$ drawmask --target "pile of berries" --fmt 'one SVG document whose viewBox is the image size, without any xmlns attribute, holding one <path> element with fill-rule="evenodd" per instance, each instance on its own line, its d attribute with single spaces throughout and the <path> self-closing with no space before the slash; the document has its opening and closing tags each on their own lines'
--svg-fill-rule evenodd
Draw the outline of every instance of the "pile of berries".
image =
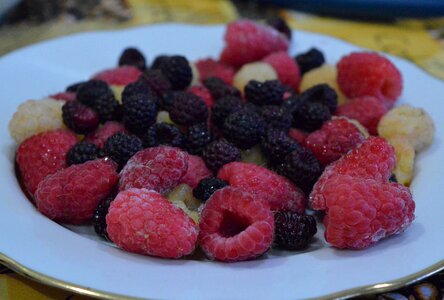
<svg viewBox="0 0 444 300">
<path fill-rule="evenodd" d="M 407 186 L 412 179 L 414 154 L 432 143 L 434 132 L 433 122 L 424 110 L 406 106 L 394 107 L 402 91 L 402 76 L 394 64 L 377 53 L 355 52 L 341 58 L 337 65 L 327 65 L 322 52 L 315 48 L 292 57 L 287 53 L 292 35 L 284 20 L 275 17 L 264 24 L 246 20 L 234 21 L 227 26 L 224 48 L 219 58 L 204 58 L 193 63 L 182 55 L 158 55 L 151 64 L 137 48 L 126 48 L 119 58 L 117 67 L 99 72 L 87 80 L 69 86 L 65 91 L 40 101 L 30 100 L 20 105 L 9 123 L 10 134 L 18 144 L 16 160 L 19 177 L 40 213 L 58 222 L 73 224 L 93 223 L 96 233 L 127 251 L 166 258 L 178 258 L 189 255 L 199 246 L 210 259 L 228 262 L 252 259 L 265 253 L 272 247 L 297 252 L 308 247 L 317 231 L 316 214 L 325 226 L 325 240 L 336 248 L 363 249 L 383 238 L 404 231 L 414 219 L 415 204 Z"/>
</svg>

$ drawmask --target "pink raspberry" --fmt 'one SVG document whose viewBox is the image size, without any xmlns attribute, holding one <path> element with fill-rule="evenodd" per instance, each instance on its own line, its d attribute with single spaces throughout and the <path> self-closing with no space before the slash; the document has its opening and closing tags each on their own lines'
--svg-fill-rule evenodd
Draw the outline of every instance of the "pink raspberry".
<svg viewBox="0 0 444 300">
<path fill-rule="evenodd" d="M 226 187 L 216 191 L 206 203 L 202 212 L 199 227 L 199 240 L 201 247 L 208 257 L 222 261 L 230 262 L 246 260 L 254 258 L 266 252 L 272 244 L 274 232 L 274 218 L 267 202 L 263 200 L 258 196 L 238 188 Z"/>
<path fill-rule="evenodd" d="M 197 85 L 196 85 L 189 87 L 187 91 L 201 98 L 203 101 L 207 106 L 207 107 L 211 109 L 214 103 L 214 100 L 210 92 L 206 87 Z"/>
<path fill-rule="evenodd" d="M 283 84 L 288 86 L 292 88 L 297 91 L 299 90 L 300 80 L 301 82 L 301 76 L 300 72 L 299 67 L 293 58 L 289 56 L 287 52 L 283 51 L 279 51 L 281 52 L 276 52 L 269 55 L 264 58 L 263 61 L 271 65 L 276 72 L 278 76 L 278 78 Z"/>
<path fill-rule="evenodd" d="M 303 145 L 307 136 L 308 135 L 299 129 L 295 128 L 291 128 L 289 131 L 288 135 L 293 139 L 297 141 L 299 144 Z"/>
<path fill-rule="evenodd" d="M 311 150 L 323 166 L 330 164 L 338 159 L 349 151 L 357 146 L 365 140 L 365 137 L 356 126 L 344 118 L 337 118 L 324 123 L 320 130 L 318 130 L 313 132 L 305 139 L 304 146 Z"/>
<path fill-rule="evenodd" d="M 176 186 L 187 172 L 188 166 L 189 155 L 185 152 L 177 148 L 166 146 L 157 146 L 159 147 L 148 148 L 140 151 L 130 158 L 125 166 L 120 173 L 119 190 L 122 191 L 132 188 L 144 188 L 151 189 L 163 194 Z"/>
<path fill-rule="evenodd" d="M 198 60 L 195 64 L 199 72 L 199 77 L 201 82 L 208 78 L 213 77 L 217 77 L 221 79 L 226 83 L 231 85 L 233 81 L 234 73 L 235 75 L 234 69 L 230 66 L 223 63 L 217 61 L 211 58 L 204 59 Z"/>
<path fill-rule="evenodd" d="M 65 130 L 58 130 L 40 133 L 29 138 L 20 144 L 17 151 L 16 159 L 20 172 L 20 174 L 24 184 L 30 193 L 33 194 L 37 188 L 38 184 L 47 176 L 67 167 L 66 156 L 71 147 L 77 142 L 77 138 L 72 132 Z"/>
<path fill-rule="evenodd" d="M 362 97 L 356 98 L 351 101 L 339 106 L 336 111 L 335 114 L 339 116 L 344 116 L 358 121 L 368 130 L 371 135 L 377 135 L 377 128 L 379 121 L 382 117 L 388 110 L 383 101 L 375 97 L 369 96 L 364 96 Z"/>
<path fill-rule="evenodd" d="M 90 161 L 80 164 L 71 166 L 45 178 L 38 186 L 35 196 L 36 204 L 39 211 L 46 216 L 59 222 L 74 224 L 81 224 L 91 220 L 94 212 L 101 200 L 108 196 L 118 181 L 118 175 L 116 172 L 117 165 L 109 159 L 102 159 L 98 160 Z"/>
<path fill-rule="evenodd" d="M 321 176 L 314 186 L 309 198 L 309 203 L 312 209 L 319 210 L 326 210 L 326 203 L 323 194 L 323 190 L 326 183 L 332 176 L 339 175 L 348 175 L 360 178 L 369 178 L 381 183 L 387 182 L 396 164 L 396 159 L 393 147 L 384 139 L 377 137 L 369 137 L 363 143 L 341 158 L 328 166 L 326 168 Z"/>
<path fill-rule="evenodd" d="M 183 177 L 181 178 L 180 183 L 186 184 L 192 188 L 194 188 L 198 185 L 199 181 L 205 178 L 212 176 L 212 172 L 208 169 L 204 161 L 199 156 L 193 155 L 188 155 L 188 166 L 187 171 Z"/>
<path fill-rule="evenodd" d="M 376 53 L 364 52 L 355 52 L 343 57 L 337 64 L 338 75 L 337 80 L 341 90 L 349 98 L 353 98 L 365 96 L 373 96 L 385 101 L 387 107 L 392 107 L 397 99 L 401 94 L 403 86 L 402 78 L 401 74 L 395 65 L 386 58 Z"/>
<path fill-rule="evenodd" d="M 142 73 L 139 69 L 133 66 L 124 65 L 116 68 L 104 70 L 94 75 L 92 79 L 100 80 L 104 81 L 110 85 L 127 85 L 138 80 Z"/>
<path fill-rule="evenodd" d="M 49 97 L 56 100 L 61 100 L 69 102 L 70 101 L 75 101 L 76 99 L 76 93 L 72 92 L 59 92 L 61 93 L 54 94 Z"/>
<path fill-rule="evenodd" d="M 86 141 L 93 143 L 100 148 L 103 148 L 107 139 L 115 134 L 119 132 L 128 133 L 123 124 L 118 122 L 112 121 L 108 121 L 92 133 L 88 134 L 85 138 L 85 142 Z"/>
<path fill-rule="evenodd" d="M 227 181 L 230 186 L 241 188 L 261 198 L 267 200 L 272 210 L 288 210 L 303 213 L 306 205 L 306 199 L 302 191 L 286 178 L 279 175 L 266 168 L 251 163 L 237 162 L 233 162 L 223 166 L 218 173 L 218 178 Z"/>
<path fill-rule="evenodd" d="M 238 68 L 244 64 L 255 61 L 260 60 L 271 53 L 279 51 L 287 51 L 289 44 L 288 39 L 282 34 L 273 28 L 268 26 L 264 25 L 248 20 L 239 20 L 228 24 L 224 39 L 226 43 L 220 58 L 221 62 Z"/>
<path fill-rule="evenodd" d="M 109 211 L 106 217 L 107 231 L 110 238 L 115 244 L 126 251 L 165 258 L 178 258 L 192 253 L 195 248 L 198 234 L 196 226 L 193 220 L 184 213 L 182 209 L 176 207 L 169 201 L 157 192 L 150 190 L 132 188 L 119 193 L 110 206 Z"/>
<path fill-rule="evenodd" d="M 414 219 L 415 204 L 409 189 L 398 183 L 381 183 L 376 180 L 346 175 L 337 175 L 330 178 L 324 186 L 322 192 L 326 205 L 326 215 L 324 219 L 326 240 L 335 247 L 340 248 L 362 249 L 368 247 L 383 238 L 402 232 L 411 224 Z"/>
</svg>

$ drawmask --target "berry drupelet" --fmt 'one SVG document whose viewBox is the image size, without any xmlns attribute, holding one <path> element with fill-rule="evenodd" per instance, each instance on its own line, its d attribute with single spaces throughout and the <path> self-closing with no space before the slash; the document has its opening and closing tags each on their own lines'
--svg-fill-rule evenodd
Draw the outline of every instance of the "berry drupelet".
<svg viewBox="0 0 444 300">
<path fill-rule="evenodd" d="M 317 233 L 316 221 L 313 216 L 307 215 L 301 215 L 297 213 L 289 211 L 279 211 L 274 214 L 275 222 L 275 232 L 274 245 L 275 247 L 287 250 L 303 250 L 308 246 L 313 236 Z"/>
<path fill-rule="evenodd" d="M 97 159 L 99 155 L 99 149 L 95 144 L 88 142 L 83 141 L 78 143 L 77 143 L 68 151 L 67 156 L 67 165 L 69 166 L 75 164 L 81 164 L 87 161 Z"/>
<path fill-rule="evenodd" d="M 171 124 L 163 123 L 154 123 L 142 137 L 142 140 L 145 147 L 153 147 L 161 145 L 165 145 L 174 147 L 183 148 L 184 144 L 184 136 L 177 126 Z"/>
<path fill-rule="evenodd" d="M 241 149 L 248 149 L 259 143 L 265 133 L 265 125 L 262 118 L 255 113 L 248 110 L 243 109 L 229 115 L 226 119 L 224 123 L 223 128 L 224 137 L 235 145 Z"/>
<path fill-rule="evenodd" d="M 284 86 L 277 80 L 268 80 L 264 82 L 260 82 L 255 80 L 250 80 L 245 87 L 245 98 L 250 102 L 256 105 L 262 106 L 263 105 L 280 105 L 283 101 L 283 97 L 286 90 Z"/>
<path fill-rule="evenodd" d="M 144 56 L 138 49 L 134 48 L 126 48 L 122 53 L 120 56 L 118 63 L 119 66 L 126 65 L 134 66 L 135 67 L 143 71 L 146 67 L 146 61 Z"/>
<path fill-rule="evenodd" d="M 113 95 L 104 94 L 104 95 L 98 97 L 92 106 L 93 109 L 98 113 L 101 124 L 112 120 L 116 121 L 120 120 L 122 111 L 121 105 L 120 105 Z"/>
<path fill-rule="evenodd" d="M 124 133 L 120 132 L 107 139 L 103 149 L 103 155 L 109 157 L 118 163 L 120 170 L 132 156 L 139 151 L 143 149 L 142 141 L 138 137 L 134 135 L 128 135 Z"/>
<path fill-rule="evenodd" d="M 123 104 L 123 122 L 126 128 L 131 131 L 135 133 L 141 133 L 146 132 L 151 125 L 155 123 L 157 114 L 157 105 L 154 98 L 150 97 L 149 95 L 137 94 L 133 94 L 132 96 L 122 98 Z"/>
<path fill-rule="evenodd" d="M 336 91 L 327 84 L 319 84 L 310 88 L 303 92 L 300 96 L 301 101 L 313 102 L 317 102 L 321 103 L 325 105 L 329 108 L 331 114 L 335 113 L 338 103 L 338 97 Z"/>
<path fill-rule="evenodd" d="M 204 102 L 201 98 L 191 93 L 187 92 L 179 92 L 174 95 L 174 100 L 171 106 L 169 111 L 171 120 L 177 124 L 181 125 L 188 126 L 199 123 L 206 122 L 208 115 L 208 108 Z"/>
<path fill-rule="evenodd" d="M 186 133 L 185 143 L 186 145 L 186 150 L 190 153 L 196 155 L 202 155 L 203 150 L 207 145 L 213 141 L 213 135 L 210 129 L 206 126 L 205 122 L 201 124 L 197 124 L 189 127 Z"/>
<path fill-rule="evenodd" d="M 283 131 L 288 132 L 291 127 L 292 123 L 292 116 L 290 112 L 277 105 L 267 105 L 260 108 L 260 114 L 264 120 L 265 124 L 270 128 L 274 128 L 279 129 Z"/>
<path fill-rule="evenodd" d="M 313 69 L 321 66 L 325 63 L 325 59 L 323 53 L 317 49 L 315 48 L 311 48 L 310 50 L 304 53 L 302 53 L 296 56 L 295 59 L 300 69 L 301 75 Z"/>
<path fill-rule="evenodd" d="M 282 162 L 288 154 L 295 150 L 301 149 L 301 146 L 295 140 L 288 136 L 288 134 L 281 130 L 272 128 L 268 129 L 263 139 L 261 144 L 264 151 L 268 158 L 270 164 L 273 166 Z"/>
<path fill-rule="evenodd" d="M 197 186 L 193 189 L 193 195 L 198 199 L 204 202 L 208 200 L 215 191 L 225 187 L 229 185 L 227 182 L 221 179 L 217 178 L 205 178 L 200 181 L 199 182 Z"/>
<path fill-rule="evenodd" d="M 210 169 L 214 172 L 216 172 L 224 165 L 230 162 L 237 161 L 241 161 L 241 152 L 237 147 L 223 139 L 214 141 L 205 147 L 202 157 L 209 169 Z"/>
<path fill-rule="evenodd" d="M 325 105 L 321 103 L 317 102 L 304 102 L 298 106 L 298 107 L 293 113 L 293 126 L 304 130 L 310 132 L 318 129 L 322 126 L 324 122 L 331 119 L 331 114 L 329 108 Z"/>
<path fill-rule="evenodd" d="M 79 102 L 75 101 L 69 101 L 64 104 L 62 108 L 62 117 L 65 125 L 76 133 L 81 134 L 85 134 L 94 131 L 98 126 L 100 121 L 99 116 L 95 111 Z"/>
<path fill-rule="evenodd" d="M 240 91 L 236 88 L 228 84 L 221 79 L 217 77 L 209 77 L 203 81 L 203 85 L 209 90 L 214 100 L 218 101 L 217 100 L 223 97 L 230 96 L 239 97 L 240 99 L 241 95 Z"/>
<path fill-rule="evenodd" d="M 169 56 L 156 60 L 152 67 L 154 69 L 159 69 L 165 76 L 171 84 L 172 90 L 182 90 L 189 86 L 192 80 L 192 70 L 187 59 L 184 56 L 176 55 L 174 56 Z"/>
<path fill-rule="evenodd" d="M 243 106 L 242 101 L 240 98 L 233 96 L 226 96 L 219 99 L 214 105 L 211 112 L 211 119 L 213 124 L 220 128 L 222 128 L 226 118 L 232 113 L 241 110 Z"/>
</svg>

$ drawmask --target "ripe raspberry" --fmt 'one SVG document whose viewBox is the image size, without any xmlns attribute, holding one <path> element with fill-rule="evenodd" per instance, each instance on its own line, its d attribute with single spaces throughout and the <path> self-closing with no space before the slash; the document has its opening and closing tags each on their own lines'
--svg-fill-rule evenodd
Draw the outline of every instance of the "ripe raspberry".
<svg viewBox="0 0 444 300">
<path fill-rule="evenodd" d="M 293 116 L 293 126 L 305 130 L 309 132 L 319 129 L 323 124 L 325 122 L 331 119 L 331 114 L 328 107 L 322 103 L 316 102 L 305 102 L 300 105 L 298 109 L 294 111 Z"/>
<path fill-rule="evenodd" d="M 113 121 L 108 121 L 100 127 L 95 131 L 87 135 L 84 140 L 88 142 L 90 142 L 94 144 L 99 148 L 103 148 L 107 139 L 119 132 L 121 132 L 126 134 L 128 133 L 123 124 Z"/>
<path fill-rule="evenodd" d="M 242 109 L 243 105 L 242 100 L 238 97 L 231 96 L 227 96 L 221 98 L 216 102 L 211 111 L 211 120 L 213 124 L 220 128 L 222 128 L 226 118 L 231 114 Z"/>
<path fill-rule="evenodd" d="M 177 124 L 182 125 L 187 125 L 187 126 L 207 121 L 208 113 L 208 109 L 206 105 L 203 100 L 199 97 L 191 93 L 185 92 L 181 92 L 176 94 L 175 93 L 174 101 L 171 107 L 169 112 L 171 120 Z"/>
<path fill-rule="evenodd" d="M 113 189 L 113 190 L 109 196 L 108 196 L 103 200 L 99 204 L 94 212 L 92 221 L 93 223 L 94 229 L 97 235 L 107 240 L 110 240 L 107 232 L 106 217 L 108 213 L 111 202 L 115 199 L 116 193 L 115 189 Z"/>
<path fill-rule="evenodd" d="M 206 178 L 212 176 L 212 172 L 208 169 L 203 159 L 198 156 L 193 155 L 189 155 L 188 160 L 188 166 L 187 171 L 183 177 L 181 178 L 180 183 L 182 183 L 186 184 L 192 188 L 195 188 L 199 182 L 200 181 L 204 178 Z"/>
<path fill-rule="evenodd" d="M 116 198 L 111 204 L 106 219 L 108 235 L 115 244 L 124 250 L 145 255 L 149 255 L 167 258 L 178 258 L 192 253 L 196 245 L 198 235 L 196 225 L 193 220 L 186 215 L 182 210 L 176 207 L 169 201 L 161 195 L 156 192 L 145 189 L 137 189 L 133 188 L 119 193 Z"/>
<path fill-rule="evenodd" d="M 185 141 L 186 149 L 189 153 L 198 155 L 202 155 L 204 149 L 207 145 L 213 141 L 213 135 L 209 128 L 204 124 L 195 124 L 197 125 L 190 126 L 187 131 Z"/>
<path fill-rule="evenodd" d="M 8 126 L 11 137 L 19 144 L 28 138 L 36 134 L 47 131 L 65 128 L 62 117 L 62 107 L 65 103 L 62 101 L 58 101 L 48 98 L 49 99 L 37 100 L 29 100 L 19 105 L 16 112 L 15 112 L 10 121 Z"/>
<path fill-rule="evenodd" d="M 126 128 L 135 133 L 141 133 L 146 132 L 151 125 L 155 123 L 157 114 L 157 105 L 154 99 L 148 96 L 139 94 L 134 94 L 129 97 L 123 99 L 123 122 Z"/>
<path fill-rule="evenodd" d="M 204 59 L 198 60 L 195 64 L 199 72 L 201 83 L 208 78 L 213 77 L 217 77 L 223 80 L 227 84 L 231 85 L 233 81 L 234 73 L 234 69 L 227 65 L 217 61 L 211 58 Z"/>
<path fill-rule="evenodd" d="M 108 96 L 110 97 L 114 95 L 112 91 L 107 83 L 101 80 L 90 80 L 81 84 L 78 89 L 76 96 L 77 100 L 81 103 L 89 107 L 93 107 L 96 100 L 100 97 L 104 96 Z"/>
<path fill-rule="evenodd" d="M 338 82 L 341 89 L 347 97 L 354 98 L 364 96 L 373 96 L 385 101 L 388 107 L 392 107 L 402 91 L 403 84 L 401 74 L 394 64 L 384 57 L 376 53 L 364 52 L 355 52 L 341 58 L 337 65 L 338 73 Z"/>
<path fill-rule="evenodd" d="M 125 65 L 116 68 L 110 69 L 105 70 L 98 73 L 93 76 L 92 79 L 104 81 L 110 85 L 127 85 L 138 80 L 142 73 L 139 69 L 133 66 Z"/>
<path fill-rule="evenodd" d="M 277 129 L 269 129 L 266 133 L 261 144 L 268 159 L 271 165 L 276 165 L 282 162 L 289 153 L 293 151 L 301 148 L 300 144 L 293 139 L 288 136 L 285 132 Z"/>
<path fill-rule="evenodd" d="M 377 98 L 370 96 L 365 96 L 356 98 L 349 102 L 338 107 L 335 115 L 342 116 L 357 120 L 368 130 L 371 135 L 377 135 L 377 127 L 379 122 L 382 117 L 387 111 L 387 109 L 383 101 Z"/>
<path fill-rule="evenodd" d="M 343 175 L 348 175 L 356 177 L 373 179 L 380 183 L 386 183 L 391 175 L 396 163 L 395 153 L 393 147 L 384 139 L 377 137 L 369 137 L 360 145 L 344 156 L 327 167 L 313 188 L 309 198 L 309 202 L 312 209 L 319 210 L 323 210 L 326 208 L 325 199 L 322 194 L 325 183 L 333 176 L 338 174 Z"/>
<path fill-rule="evenodd" d="M 20 172 L 24 184 L 30 193 L 34 194 L 38 184 L 47 176 L 67 167 L 66 158 L 68 152 L 77 141 L 76 136 L 71 132 L 64 130 L 58 130 L 40 133 L 27 139 L 19 145 L 17 152 L 16 159 Z"/>
<path fill-rule="evenodd" d="M 236 88 L 226 83 L 221 79 L 217 77 L 210 77 L 204 80 L 203 79 L 203 84 L 210 92 L 212 96 L 215 101 L 223 97 L 231 96 L 238 97 L 240 98 L 241 94 L 239 90 Z"/>
<path fill-rule="evenodd" d="M 312 238 L 317 233 L 316 221 L 313 216 L 305 215 L 301 215 L 297 213 L 289 211 L 279 211 L 274 214 L 275 220 L 275 236 L 273 244 L 279 248 L 290 250 L 303 250 L 308 246 Z"/>
<path fill-rule="evenodd" d="M 87 161 L 93 160 L 97 159 L 99 155 L 99 151 L 98 147 L 94 144 L 87 142 L 83 141 L 76 144 L 71 148 L 67 154 L 67 165 L 69 166 L 75 164 L 81 164 Z"/>
<path fill-rule="evenodd" d="M 329 108 L 330 113 L 332 114 L 336 111 L 337 107 L 337 95 L 334 89 L 332 89 L 329 85 L 325 84 L 318 84 L 304 91 L 300 96 L 300 100 L 303 101 L 317 102 L 321 103 L 325 105 Z"/>
<path fill-rule="evenodd" d="M 184 144 L 184 136 L 177 126 L 171 124 L 163 123 L 154 123 L 142 137 L 142 142 L 143 140 L 144 147 L 152 147 L 161 145 L 165 145 L 174 147 L 183 148 Z"/>
<path fill-rule="evenodd" d="M 239 67 L 247 63 L 259 60 L 271 53 L 279 51 L 287 51 L 289 44 L 288 39 L 282 34 L 273 28 L 248 20 L 239 20 L 228 24 L 224 38 L 226 43 L 220 58 L 221 62 L 231 65 L 235 67 Z"/>
<path fill-rule="evenodd" d="M 274 16 L 274 17 L 269 18 L 266 20 L 266 24 L 272 27 L 278 31 L 286 36 L 289 41 L 290 41 L 292 36 L 292 32 L 288 25 L 284 19 L 278 16 Z"/>
<path fill-rule="evenodd" d="M 152 66 L 152 68 L 160 70 L 170 82 L 173 90 L 182 90 L 188 87 L 192 80 L 192 70 L 188 61 L 184 56 L 176 55 L 174 56 L 168 56 L 159 61 L 159 63 Z"/>
<path fill-rule="evenodd" d="M 62 108 L 62 115 L 64 123 L 70 129 L 79 134 L 86 134 L 93 131 L 98 127 L 99 123 L 99 115 L 95 111 L 79 102 L 75 101 L 71 101 L 64 104 Z"/>
<path fill-rule="evenodd" d="M 288 133 L 288 136 L 296 141 L 300 144 L 303 145 L 307 136 L 307 134 L 300 130 L 295 128 L 291 128 Z"/>
<path fill-rule="evenodd" d="M 45 178 L 38 186 L 35 196 L 37 208 L 44 215 L 59 222 L 73 224 L 81 224 L 91 220 L 94 212 L 100 201 L 107 197 L 118 180 L 118 176 L 115 163 L 110 160 L 104 159 L 89 161 L 83 164 L 71 166 Z"/>
<path fill-rule="evenodd" d="M 71 101 L 75 101 L 76 99 L 76 93 L 72 92 L 63 92 L 55 94 L 49 96 L 49 98 L 57 100 L 62 100 L 67 102 Z"/>
<path fill-rule="evenodd" d="M 283 97 L 285 90 L 281 83 L 277 80 L 272 80 L 261 82 L 255 80 L 251 80 L 245 87 L 245 96 L 247 100 L 252 103 L 260 106 L 265 105 L 280 105 L 283 101 Z"/>
<path fill-rule="evenodd" d="M 233 80 L 233 86 L 240 90 L 240 91 L 244 91 L 245 87 L 251 80 L 255 80 L 260 82 L 264 82 L 268 80 L 277 80 L 278 76 L 276 72 L 270 64 L 263 62 L 254 62 L 247 64 L 243 65 L 237 72 Z"/>
<path fill-rule="evenodd" d="M 157 146 L 159 147 L 148 148 L 138 152 L 130 159 L 120 173 L 119 190 L 122 191 L 132 188 L 144 188 L 151 189 L 163 194 L 177 185 L 186 173 L 188 168 L 189 155 L 177 148 L 166 146 Z"/>
<path fill-rule="evenodd" d="M 104 156 L 107 156 L 114 160 L 118 165 L 120 170 L 134 154 L 143 149 L 142 142 L 137 136 L 133 135 L 128 135 L 122 132 L 119 132 L 107 139 L 103 148 L 103 152 Z"/>
<path fill-rule="evenodd" d="M 274 222 L 273 215 L 266 201 L 256 195 L 247 192 L 237 188 L 227 187 L 215 192 L 212 196 L 206 203 L 202 212 L 199 227 L 199 242 L 203 250 L 209 258 L 224 261 L 231 262 L 252 259 L 265 253 L 270 247 L 273 240 L 274 228 Z"/>
<path fill-rule="evenodd" d="M 144 55 L 137 49 L 135 48 L 126 48 L 119 57 L 118 64 L 120 66 L 126 65 L 135 67 L 142 71 L 146 69 L 146 63 Z"/>
<path fill-rule="evenodd" d="M 248 149 L 259 143 L 264 135 L 265 131 L 265 124 L 262 118 L 258 115 L 249 111 L 245 110 L 241 110 L 236 112 L 231 113 L 226 119 L 224 123 L 223 128 L 224 137 L 235 145 L 241 149 Z"/>
<path fill-rule="evenodd" d="M 268 128 L 273 128 L 288 132 L 292 124 L 292 115 L 288 111 L 284 109 L 280 106 L 274 105 L 265 105 L 267 106 L 262 106 L 260 110 L 260 114 L 264 120 L 264 121 Z"/>
<path fill-rule="evenodd" d="M 324 185 L 322 192 L 326 205 L 326 215 L 324 219 L 326 241 L 338 248 L 361 249 L 366 248 L 383 238 L 403 232 L 414 220 L 415 204 L 409 189 L 397 183 L 382 183 L 372 179 L 362 178 L 345 175 L 337 175 L 330 178 Z"/>
<path fill-rule="evenodd" d="M 172 86 L 170 82 L 166 76 L 159 70 L 154 69 L 152 70 L 146 70 L 142 76 L 138 80 L 142 82 L 158 96 L 156 97 L 161 97 L 164 93 L 172 89 Z"/>
<path fill-rule="evenodd" d="M 304 53 L 299 54 L 295 56 L 295 60 L 297 63 L 300 69 L 301 74 L 304 74 L 313 69 L 317 68 L 321 66 L 325 63 L 325 59 L 323 53 L 319 50 L 316 48 L 311 48 L 310 50 Z"/>
<path fill-rule="evenodd" d="M 218 178 L 208 177 L 204 178 L 198 182 L 198 186 L 194 187 L 193 194 L 196 198 L 204 202 L 208 200 L 215 191 L 223 188 L 229 185 L 228 184 L 227 182 Z"/>
<path fill-rule="evenodd" d="M 214 104 L 214 100 L 210 92 L 206 87 L 197 85 L 194 85 L 187 89 L 187 92 L 191 93 L 197 96 L 206 104 L 209 109 L 211 109 Z"/>
<path fill-rule="evenodd" d="M 258 166 L 254 164 L 241 162 L 233 162 L 228 164 L 227 164 L 220 169 L 217 177 L 228 182 L 230 186 L 241 188 L 256 195 L 256 196 L 268 201 L 272 210 L 288 210 L 303 213 L 306 205 L 306 199 L 303 193 L 293 184 L 286 178 L 279 175 L 264 167 Z"/>
<path fill-rule="evenodd" d="M 350 123 L 346 118 L 336 118 L 326 122 L 320 129 L 309 134 L 305 140 L 304 146 L 312 151 L 322 165 L 325 166 L 340 158 L 340 157 L 359 145 L 365 140 L 365 137 L 354 124 Z"/>
<path fill-rule="evenodd" d="M 276 72 L 280 81 L 284 84 L 292 88 L 297 91 L 299 90 L 299 85 L 301 80 L 301 76 L 299 68 L 295 61 L 289 56 L 287 52 L 282 51 L 280 52 L 276 52 L 269 55 L 265 57 L 262 61 L 267 63 L 271 65 Z"/>
<path fill-rule="evenodd" d="M 230 143 L 224 140 L 216 140 L 209 144 L 204 148 L 202 157 L 207 165 L 212 171 L 216 172 L 224 165 L 234 161 L 241 161 L 241 153 L 239 149 Z"/>
</svg>

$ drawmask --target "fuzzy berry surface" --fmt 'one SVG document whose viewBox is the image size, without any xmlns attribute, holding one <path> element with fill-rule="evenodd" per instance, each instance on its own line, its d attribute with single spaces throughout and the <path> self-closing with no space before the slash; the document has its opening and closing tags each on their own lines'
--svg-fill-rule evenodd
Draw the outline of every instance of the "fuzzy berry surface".
<svg viewBox="0 0 444 300">
<path fill-rule="evenodd" d="M 146 61 L 144 55 L 136 48 L 129 47 L 129 48 L 124 49 L 119 58 L 118 63 L 119 66 L 127 65 L 135 67 L 142 71 L 145 70 L 146 66 Z"/>
<path fill-rule="evenodd" d="M 99 154 L 99 149 L 95 144 L 83 141 L 78 143 L 77 143 L 68 151 L 67 156 L 67 165 L 69 166 L 75 164 L 81 164 L 87 161 L 94 160 L 98 158 Z"/>
<path fill-rule="evenodd" d="M 255 80 L 250 80 L 245 87 L 245 98 L 250 102 L 256 105 L 262 106 L 263 105 L 280 105 L 283 101 L 283 96 L 285 92 L 284 86 L 277 80 L 269 80 L 262 82 Z"/>
<path fill-rule="evenodd" d="M 113 95 L 106 95 L 106 94 L 97 98 L 92 107 L 97 113 L 99 117 L 101 123 L 104 123 L 108 121 L 115 120 L 121 120 L 121 106 Z"/>
<path fill-rule="evenodd" d="M 191 93 L 187 92 L 181 92 L 175 94 L 173 102 L 169 111 L 170 116 L 171 120 L 177 124 L 187 126 L 199 123 L 206 122 L 208 115 L 208 108 L 204 101 L 199 97 Z"/>
<path fill-rule="evenodd" d="M 186 88 L 190 85 L 192 78 L 192 70 L 187 59 L 183 56 L 177 55 L 165 57 L 156 65 L 154 69 L 160 70 L 165 76 L 171 84 L 172 90 L 182 90 Z"/>
<path fill-rule="evenodd" d="M 100 120 L 99 116 L 96 111 L 76 101 L 71 101 L 65 103 L 62 108 L 62 116 L 64 124 L 70 129 L 79 134 L 85 134 L 94 131 L 98 127 Z"/>
<path fill-rule="evenodd" d="M 177 126 L 171 124 L 165 123 L 154 123 L 142 137 L 142 142 L 143 140 L 144 147 L 153 147 L 161 145 L 164 145 L 181 148 L 184 146 L 184 136 Z"/>
<path fill-rule="evenodd" d="M 295 56 L 295 60 L 297 63 L 300 69 L 302 75 L 306 73 L 311 70 L 321 66 L 325 63 L 325 59 L 323 54 L 319 49 L 315 48 L 311 48 L 311 49 L 304 53 L 299 54 Z"/>
<path fill-rule="evenodd" d="M 202 212 L 199 227 L 199 242 L 203 250 L 210 258 L 221 261 L 228 262 L 242 261 L 255 258 L 266 252 L 270 247 L 273 240 L 274 228 L 274 218 L 267 202 L 256 195 L 237 188 L 230 187 L 226 187 L 215 192 L 207 202 Z"/>
<path fill-rule="evenodd" d="M 180 183 L 186 184 L 192 188 L 195 188 L 202 179 L 209 177 L 213 175 L 212 171 L 209 170 L 204 161 L 201 157 L 194 155 L 188 155 L 188 166 L 187 171 L 184 175 L 180 180 Z"/>
<path fill-rule="evenodd" d="M 195 197 L 201 201 L 204 202 L 208 200 L 214 192 L 218 190 L 227 186 L 229 186 L 227 182 L 218 178 L 210 177 L 206 177 L 199 181 L 196 187 L 194 187 L 193 192 L 194 197 Z"/>
<path fill-rule="evenodd" d="M 90 142 L 94 144 L 101 149 L 102 148 L 103 148 L 107 139 L 119 132 L 125 133 L 126 134 L 128 133 L 123 124 L 119 122 L 113 121 L 108 121 L 101 126 L 95 131 L 89 134 L 85 137 L 85 141 Z"/>
<path fill-rule="evenodd" d="M 240 110 L 229 115 L 225 120 L 223 126 L 223 133 L 225 138 L 241 149 L 248 149 L 252 147 L 260 142 L 265 132 L 265 124 L 262 118 L 258 114 L 252 113 L 247 110 Z"/>
<path fill-rule="evenodd" d="M 241 161 L 241 151 L 235 146 L 224 139 L 220 139 L 212 142 L 205 147 L 203 151 L 202 157 L 209 169 L 214 172 L 216 172 L 224 165 L 234 161 Z"/>
<path fill-rule="evenodd" d="M 279 248 L 293 251 L 302 250 L 308 247 L 310 242 L 317 231 L 316 221 L 314 217 L 309 215 L 303 215 L 289 211 L 279 211 L 274 214 L 275 222 L 275 236 L 273 246 Z"/>
<path fill-rule="evenodd" d="M 118 165 L 120 170 L 131 157 L 139 151 L 143 149 L 142 141 L 138 137 L 134 135 L 129 135 L 122 132 L 119 132 L 109 138 L 108 138 L 103 148 L 103 154 L 108 157 L 114 160 Z"/>
<path fill-rule="evenodd" d="M 198 60 L 195 64 L 199 72 L 199 77 L 202 82 L 208 78 L 213 77 L 217 77 L 223 80 L 227 84 L 232 84 L 235 71 L 232 67 L 223 63 L 217 61 L 211 58 L 204 59 Z"/>
<path fill-rule="evenodd" d="M 136 67 L 128 65 L 123 65 L 116 68 L 104 70 L 94 75 L 92 79 L 96 80 L 100 80 L 104 81 L 110 85 L 123 85 L 121 86 L 127 85 L 138 80 L 142 72 Z"/>
<path fill-rule="evenodd" d="M 280 52 L 276 52 L 269 55 L 265 57 L 262 61 L 271 65 L 276 72 L 280 81 L 285 85 L 290 87 L 294 90 L 298 92 L 301 79 L 301 75 L 300 72 L 299 67 L 293 58 L 289 56 L 287 52 L 282 51 Z"/>
</svg>

